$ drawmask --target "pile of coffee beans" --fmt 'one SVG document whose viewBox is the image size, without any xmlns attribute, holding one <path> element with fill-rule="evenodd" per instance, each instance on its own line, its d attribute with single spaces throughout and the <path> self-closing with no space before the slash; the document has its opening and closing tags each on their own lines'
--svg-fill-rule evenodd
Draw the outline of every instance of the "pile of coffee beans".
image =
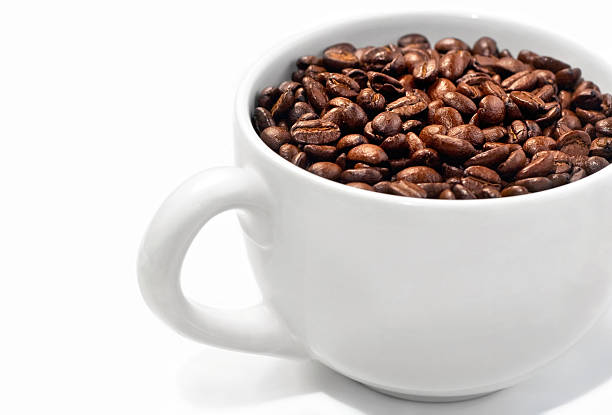
<svg viewBox="0 0 612 415">
<path fill-rule="evenodd" d="M 261 90 L 253 114 L 254 127 L 265 144 L 290 162 L 319 176 L 361 189 L 409 197 L 449 199 L 493 198 L 538 192 L 577 181 L 606 167 L 612 159 L 612 94 L 602 94 L 597 85 L 581 78 L 581 70 L 557 59 L 523 49 L 515 59 L 507 49 L 499 50 L 495 40 L 483 36 L 471 47 L 458 38 L 443 38 L 431 47 L 429 40 L 421 34 L 407 34 L 391 45 L 358 48 L 348 43 L 339 43 L 324 49 L 322 56 L 303 56 L 298 59 L 292 79 Z"/>
</svg>

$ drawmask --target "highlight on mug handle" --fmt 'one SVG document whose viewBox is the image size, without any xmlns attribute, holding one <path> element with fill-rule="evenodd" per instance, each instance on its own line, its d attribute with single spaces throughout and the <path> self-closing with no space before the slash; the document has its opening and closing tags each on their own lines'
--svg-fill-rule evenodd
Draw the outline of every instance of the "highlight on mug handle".
<svg viewBox="0 0 612 415">
<path fill-rule="evenodd" d="M 138 275 L 141 292 L 148 306 L 165 322 L 180 333 L 197 341 L 221 347 L 249 352 L 297 357 L 302 357 L 306 355 L 302 347 L 297 344 L 283 322 L 265 301 L 257 305 L 239 310 L 224 310 L 192 303 L 185 296 L 181 288 L 180 277 L 183 261 L 189 247 L 201 228 L 214 216 L 226 210 L 235 209 L 244 210 L 253 225 L 268 228 L 266 221 L 270 200 L 265 186 L 257 175 L 237 167 L 223 167 L 209 169 L 190 178 L 171 194 L 156 213 L 146 233 L 139 252 Z"/>
</svg>

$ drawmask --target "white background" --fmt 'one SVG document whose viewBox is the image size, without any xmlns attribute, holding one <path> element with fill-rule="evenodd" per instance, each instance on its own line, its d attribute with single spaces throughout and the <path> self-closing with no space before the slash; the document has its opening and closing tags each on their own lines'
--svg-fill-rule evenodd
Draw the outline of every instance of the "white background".
<svg viewBox="0 0 612 415">
<path fill-rule="evenodd" d="M 608 414 L 612 412 L 612 312 L 570 353 L 522 385 L 479 400 L 456 404 L 432 405 L 405 402 L 381 396 L 312 362 L 298 362 L 218 350 L 179 337 L 154 318 L 138 295 L 134 264 L 140 237 L 159 203 L 181 180 L 206 167 L 232 164 L 231 121 L 234 91 L 245 71 L 258 56 L 289 35 L 325 21 L 370 8 L 420 8 L 412 2 L 316 1 L 295 2 L 117 1 L 0 1 L 0 414 L 420 414 Z M 199 301 L 223 307 L 237 307 L 255 302 L 259 294 L 250 274 L 234 214 L 225 214 L 211 221 L 188 255 L 183 285 Z M 610 56 L 612 48 L 609 36 L 609 16 L 602 3 L 582 1 L 563 7 L 561 2 L 514 1 L 481 3 L 474 1 L 463 4 L 465 13 L 503 13 L 558 30 Z M 459 6 L 438 0 L 428 8 L 446 10 Z"/>
</svg>

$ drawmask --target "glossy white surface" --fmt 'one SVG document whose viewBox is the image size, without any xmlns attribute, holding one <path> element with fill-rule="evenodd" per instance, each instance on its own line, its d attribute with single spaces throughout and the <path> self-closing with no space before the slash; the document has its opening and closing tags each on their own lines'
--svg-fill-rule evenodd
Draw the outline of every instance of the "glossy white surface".
<svg viewBox="0 0 612 415">
<path fill-rule="evenodd" d="M 347 415 L 487 415 L 496 414 L 609 415 L 612 407 L 612 313 L 608 313 L 584 338 L 564 356 L 519 385 L 479 400 L 453 404 L 420 404 L 384 397 L 317 364 L 223 350 L 199 344 L 178 335 L 153 316 L 142 300 L 135 276 L 135 255 L 145 229 L 159 203 L 181 182 L 204 168 L 232 164 L 234 157 L 228 131 L 211 128 L 211 122 L 232 123 L 234 97 L 221 94 L 228 89 L 234 90 L 252 62 L 278 40 L 321 21 L 346 15 L 346 3 L 311 0 L 312 8 L 282 1 L 241 3 L 219 2 L 211 14 L 210 3 L 200 1 L 158 2 L 128 0 L 89 2 L 60 0 L 4 2 L 0 5 L 0 91 L 0 179 L 2 195 L 0 222 L 0 328 L 0 414 L 51 414 L 303 415 L 322 414 Z M 192 299 L 230 311 L 260 302 L 234 212 L 216 216 L 196 239 L 183 268 L 183 287 Z M 612 57 L 610 42 L 601 35 L 610 20 L 600 3 L 586 1 L 551 18 L 555 8 L 549 3 L 518 0 L 509 5 L 492 2 L 469 4 L 474 9 L 504 13 L 555 29 Z M 210 82 L 218 73 L 209 59 L 234 60 L 238 54 L 230 45 L 246 43 L 238 55 L 244 64 L 224 67 L 224 82 Z M 441 0 L 427 6 L 444 10 L 469 6 Z M 266 13 L 275 24 L 262 25 L 251 18 Z M 372 6 L 371 0 L 350 2 L 360 11 Z M 419 8 L 418 4 L 397 2 L 384 7 Z M 217 137 L 227 137 L 229 141 L 217 146 Z M 222 25 L 229 21 L 236 23 L 230 30 Z M 223 45 L 212 42 L 223 36 Z"/>
<path fill-rule="evenodd" d="M 294 56 L 321 51 L 331 38 L 359 44 L 380 44 L 404 34 L 407 28 L 437 40 L 449 32 L 471 43 L 486 31 L 516 54 L 525 43 L 516 33 L 530 38 L 530 47 L 540 53 L 580 62 L 585 76 L 595 78 L 604 90 L 612 85 L 612 71 L 596 57 L 566 38 L 513 21 L 464 13 L 447 14 L 410 12 L 346 19 L 289 40 L 254 65 L 237 93 L 235 143 L 237 162 L 243 170 L 216 171 L 191 179 L 163 204 L 144 240 L 139 263 L 140 283 L 149 305 L 173 327 L 198 340 L 235 349 L 270 352 L 289 347 L 290 332 L 304 348 L 304 353 L 351 378 L 391 394 L 450 399 L 487 393 L 514 385 L 568 349 L 604 313 L 612 298 L 612 265 L 607 258 L 612 251 L 612 221 L 601 215 L 601 206 L 612 206 L 612 170 L 606 170 L 572 185 L 524 197 L 474 201 L 446 201 L 400 198 L 351 188 L 316 177 L 284 161 L 266 147 L 252 130 L 249 112 L 258 90 L 287 78 Z M 262 216 L 241 216 L 248 253 L 264 298 L 263 307 L 272 312 L 240 326 L 243 315 L 217 314 L 184 301 L 178 284 L 182 259 L 194 234 L 213 215 L 231 207 L 260 208 Z M 286 345 L 280 341 L 284 328 L 275 315 L 288 326 Z"/>
</svg>

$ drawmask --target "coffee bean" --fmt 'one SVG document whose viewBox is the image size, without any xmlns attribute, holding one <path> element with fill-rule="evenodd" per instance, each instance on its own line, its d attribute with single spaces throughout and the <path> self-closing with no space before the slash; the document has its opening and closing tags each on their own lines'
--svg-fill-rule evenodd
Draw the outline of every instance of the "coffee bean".
<svg viewBox="0 0 612 415">
<path fill-rule="evenodd" d="M 333 71 L 337 71 L 346 68 L 353 68 L 358 65 L 359 61 L 353 52 L 349 49 L 341 47 L 336 47 L 334 48 L 328 49 L 323 53 L 323 57 L 322 62 L 325 67 Z"/>
<path fill-rule="evenodd" d="M 460 113 L 455 109 L 451 107 L 443 107 L 436 110 L 433 117 L 433 123 L 443 125 L 448 129 L 463 124 L 463 120 Z"/>
<path fill-rule="evenodd" d="M 293 106 L 288 112 L 287 117 L 287 121 L 289 125 L 292 125 L 300 119 L 306 114 L 311 114 L 316 115 L 315 111 L 309 103 L 305 102 L 296 102 Z"/>
<path fill-rule="evenodd" d="M 601 137 L 592 141 L 590 148 L 590 156 L 598 156 L 603 157 L 608 159 L 612 158 L 612 137 Z"/>
<path fill-rule="evenodd" d="M 447 78 L 453 81 L 461 77 L 461 76 L 469 64 L 471 59 L 471 55 L 469 51 L 465 50 L 452 50 L 441 57 L 439 64 L 439 75 L 444 78 Z"/>
<path fill-rule="evenodd" d="M 464 95 L 460 93 L 454 92 L 448 92 L 443 95 L 442 99 L 446 105 L 455 109 L 464 115 L 471 115 L 476 112 L 477 108 L 475 103 L 471 99 Z"/>
<path fill-rule="evenodd" d="M 592 156 L 587 160 L 586 169 L 585 169 L 588 174 L 593 174 L 597 172 L 610 164 L 609 163 L 605 158 L 598 156 Z"/>
<path fill-rule="evenodd" d="M 278 151 L 282 145 L 289 142 L 291 138 L 289 132 L 285 129 L 281 127 L 274 126 L 270 126 L 265 129 L 261 132 L 260 137 L 264 143 L 274 151 Z"/>
<path fill-rule="evenodd" d="M 497 45 L 494 39 L 485 36 L 478 39 L 474 44 L 471 52 L 477 55 L 488 56 L 496 56 L 498 52 L 497 49 Z"/>
<path fill-rule="evenodd" d="M 514 120 L 507 129 L 508 136 L 508 140 L 507 140 L 509 144 L 521 144 L 525 142 L 528 138 L 528 133 L 527 126 L 525 122 L 518 120 Z"/>
<path fill-rule="evenodd" d="M 304 152 L 299 152 L 292 158 L 291 162 L 298 167 L 302 168 L 306 168 L 308 164 L 308 158 L 306 153 Z"/>
<path fill-rule="evenodd" d="M 263 130 L 269 127 L 276 125 L 270 112 L 266 108 L 262 107 L 256 107 L 253 113 L 253 120 L 256 131 L 260 134 Z"/>
<path fill-rule="evenodd" d="M 447 52 L 455 50 L 470 50 L 469 46 L 463 41 L 459 39 L 451 37 L 447 37 L 438 41 L 435 45 L 435 49 L 439 52 L 444 53 L 442 52 Z"/>
<path fill-rule="evenodd" d="M 533 89 L 536 85 L 538 80 L 535 74 L 531 71 L 522 71 L 514 74 L 504 80 L 500 85 L 507 91 L 529 91 Z"/>
<path fill-rule="evenodd" d="M 507 57 L 502 57 L 496 61 L 493 67 L 496 71 L 505 74 L 512 74 L 530 69 L 527 65 L 520 61 L 509 56 L 505 56 Z"/>
<path fill-rule="evenodd" d="M 402 97 L 390 103 L 386 106 L 386 110 L 393 113 L 397 114 L 404 119 L 412 117 L 424 111 L 427 107 L 427 103 L 422 100 L 420 96 L 412 94 L 413 95 Z"/>
<path fill-rule="evenodd" d="M 519 149 L 512 151 L 508 157 L 508 159 L 502 163 L 497 167 L 497 172 L 503 177 L 509 178 L 524 167 L 525 167 L 527 163 L 527 159 L 525 154 L 523 150 L 519 148 Z"/>
<path fill-rule="evenodd" d="M 469 141 L 440 134 L 435 134 L 429 145 L 440 153 L 448 157 L 459 160 L 465 160 L 474 155 L 476 151 Z"/>
<path fill-rule="evenodd" d="M 421 198 L 427 198 L 427 192 L 414 183 L 409 182 L 405 180 L 400 180 L 392 182 L 388 185 L 388 190 L 390 194 L 408 197 Z"/>
<path fill-rule="evenodd" d="M 480 86 L 483 95 L 493 95 L 503 100 L 507 97 L 507 94 L 501 86 L 491 80 L 485 80 Z"/>
<path fill-rule="evenodd" d="M 401 132 L 402 125 L 402 121 L 399 115 L 393 112 L 386 111 L 379 114 L 372 120 L 372 128 L 375 134 L 379 134 L 383 136 L 387 136 L 396 134 Z"/>
<path fill-rule="evenodd" d="M 468 124 L 464 124 L 462 125 L 456 126 L 449 129 L 447 135 L 451 137 L 460 138 L 469 142 L 475 147 L 480 147 L 484 143 L 485 139 L 484 135 L 481 129 L 474 125 Z"/>
<path fill-rule="evenodd" d="M 547 56 L 538 56 L 531 62 L 535 68 L 548 70 L 552 72 L 556 72 L 569 67 L 569 65 L 557 59 Z"/>
<path fill-rule="evenodd" d="M 529 193 L 528 189 L 523 186 L 520 186 L 512 185 L 505 188 L 501 191 L 501 196 L 504 197 L 516 196 L 520 195 L 527 194 Z"/>
<path fill-rule="evenodd" d="M 484 94 L 481 87 L 473 85 L 469 85 L 466 83 L 459 83 L 454 91 L 464 95 L 475 102 L 480 100 Z"/>
<path fill-rule="evenodd" d="M 464 166 L 468 167 L 471 166 L 483 166 L 487 167 L 494 168 L 498 165 L 503 162 L 508 158 L 510 151 L 508 146 L 499 146 L 485 151 L 474 156 L 464 162 Z"/>
<path fill-rule="evenodd" d="M 527 139 L 523 145 L 524 150 L 530 157 L 541 151 L 549 150 L 553 150 L 556 148 L 557 144 L 555 140 L 549 137 L 545 136 L 538 136 Z"/>
<path fill-rule="evenodd" d="M 368 117 L 366 113 L 360 106 L 356 104 L 351 102 L 349 105 L 343 108 L 342 115 L 343 126 L 346 131 L 353 132 L 361 131 L 365 126 L 368 121 Z"/>
<path fill-rule="evenodd" d="M 580 91 L 577 91 L 573 94 L 571 102 L 572 105 L 577 108 L 581 108 L 591 110 L 597 110 L 601 109 L 602 97 L 600 92 L 595 89 L 590 88 L 588 89 L 584 89 Z"/>
<path fill-rule="evenodd" d="M 412 34 L 407 34 L 399 38 L 398 42 L 397 42 L 399 46 L 406 46 L 416 44 L 424 44 L 428 46 L 429 42 L 427 38 L 421 34 L 411 33 Z"/>
<path fill-rule="evenodd" d="M 312 144 L 326 144 L 337 140 L 341 134 L 339 127 L 335 124 L 331 122 L 322 120 L 311 120 L 309 121 L 299 121 L 294 124 L 291 129 L 291 138 L 292 138 L 299 143 Z"/>
<path fill-rule="evenodd" d="M 402 131 L 405 133 L 411 132 L 420 133 L 423 127 L 423 123 L 419 120 L 412 119 L 406 121 L 402 123 Z"/>
<path fill-rule="evenodd" d="M 349 169 L 345 170 L 341 173 L 340 178 L 343 182 L 363 182 L 369 184 L 374 184 L 381 180 L 383 176 L 379 171 L 373 168 L 361 168 L 359 169 Z"/>
<path fill-rule="evenodd" d="M 266 109 L 270 110 L 276 102 L 280 96 L 281 92 L 277 87 L 265 87 L 260 93 L 257 100 L 257 105 Z"/>
<path fill-rule="evenodd" d="M 334 180 L 338 179 L 342 171 L 341 167 L 334 163 L 323 161 L 325 162 L 319 162 L 315 163 L 309 167 L 308 171 L 309 171 L 321 177 L 329 179 Z"/>
<path fill-rule="evenodd" d="M 376 145 L 370 144 L 362 144 L 353 148 L 348 152 L 347 156 L 348 160 L 354 161 L 358 161 L 373 165 L 376 165 L 388 160 L 388 156 L 382 148 Z"/>
<path fill-rule="evenodd" d="M 587 175 L 586 171 L 583 168 L 579 167 L 574 167 L 574 168 L 571 174 L 569 182 L 572 183 L 582 179 Z"/>
<path fill-rule="evenodd" d="M 572 156 L 585 156 L 589 154 L 589 150 L 591 143 L 591 137 L 586 133 L 579 130 L 572 130 L 560 136 L 557 142 L 557 146 L 560 151 Z"/>
<path fill-rule="evenodd" d="M 452 186 L 452 190 L 457 200 L 458 199 L 467 200 L 472 199 L 476 199 L 476 195 L 471 191 L 461 184 L 456 184 Z"/>
<path fill-rule="evenodd" d="M 396 97 L 405 93 L 403 85 L 399 81 L 392 77 L 383 73 L 375 72 L 369 71 L 371 72 L 367 72 L 368 80 L 368 86 L 375 91 L 380 93 L 387 98 Z"/>
<path fill-rule="evenodd" d="M 431 168 L 423 166 L 416 166 L 412 167 L 409 167 L 401 171 L 396 175 L 398 179 L 402 180 L 406 180 L 413 183 L 434 183 L 442 181 L 442 176 L 435 170 Z"/>
<path fill-rule="evenodd" d="M 432 100 L 442 99 L 443 95 L 449 92 L 453 92 L 457 89 L 453 82 L 448 79 L 444 78 L 438 78 L 431 84 L 427 90 L 427 93 Z"/>
<path fill-rule="evenodd" d="M 518 172 L 517 172 L 515 176 L 517 180 L 533 177 L 545 176 L 551 173 L 555 170 L 554 158 L 551 154 L 547 154 L 547 155 L 538 159 L 535 159 L 532 161 Z"/>
<path fill-rule="evenodd" d="M 498 126 L 491 127 L 485 128 L 481 130 L 483 134 L 485 141 L 488 142 L 500 141 L 507 135 L 507 131 L 504 127 Z"/>
<path fill-rule="evenodd" d="M 361 106 L 366 112 L 373 113 L 377 113 L 383 110 L 385 107 L 386 102 L 384 96 L 381 94 L 376 92 L 370 88 L 365 88 L 360 91 L 356 99 L 357 104 Z"/>
<path fill-rule="evenodd" d="M 439 199 L 453 200 L 456 199 L 455 195 L 452 190 L 448 189 L 444 189 L 441 193 L 440 192 Z"/>
<path fill-rule="evenodd" d="M 302 80 L 306 94 L 310 102 L 314 108 L 320 111 L 326 107 L 328 100 L 329 100 L 324 87 L 321 83 L 306 75 Z"/>
<path fill-rule="evenodd" d="M 499 175 L 493 170 L 483 166 L 477 165 L 475 166 L 471 166 L 466 168 L 464 172 L 467 176 L 492 184 L 501 184 L 501 179 Z"/>
<path fill-rule="evenodd" d="M 282 93 L 276 102 L 271 108 L 270 112 L 274 119 L 279 119 L 285 115 L 286 115 L 289 110 L 293 105 L 295 101 L 293 91 L 289 90 Z"/>
<path fill-rule="evenodd" d="M 537 113 L 543 109 L 545 104 L 541 99 L 534 95 L 526 91 L 514 91 L 510 93 L 510 97 L 522 112 L 533 114 Z"/>
<path fill-rule="evenodd" d="M 537 192 L 549 189 L 554 187 L 552 180 L 546 177 L 531 177 L 529 178 L 521 179 L 514 182 L 514 186 L 521 186 L 526 188 L 530 192 Z"/>
<path fill-rule="evenodd" d="M 567 173 L 554 173 L 548 176 L 548 177 L 551 181 L 553 187 L 557 187 L 569 183 L 570 175 Z"/>
<path fill-rule="evenodd" d="M 487 95 L 480 101 L 478 113 L 479 115 L 479 120 L 484 123 L 490 125 L 499 124 L 504 120 L 505 114 L 505 106 L 503 101 L 499 97 L 492 95 Z"/>
<path fill-rule="evenodd" d="M 328 145 L 318 145 L 306 144 L 303 150 L 308 155 L 309 159 L 322 160 L 328 161 L 336 159 L 336 147 Z"/>
<path fill-rule="evenodd" d="M 286 143 L 282 145 L 281 145 L 279 149 L 279 154 L 284 158 L 289 161 L 290 161 L 298 154 L 300 150 L 295 145 Z"/>
<path fill-rule="evenodd" d="M 578 68 L 568 68 L 570 67 L 559 70 L 555 73 L 555 77 L 558 87 L 564 89 L 568 90 L 574 87 L 581 76 L 581 70 Z"/>
<path fill-rule="evenodd" d="M 596 132 L 598 137 L 608 137 L 612 136 L 612 117 L 608 117 L 595 122 L 595 126 Z M 577 112 L 578 114 L 578 109 Z"/>
<path fill-rule="evenodd" d="M 342 137 L 337 143 L 336 148 L 338 151 L 342 151 L 347 150 L 362 144 L 368 144 L 367 139 L 363 135 L 357 134 L 350 134 Z"/>
<path fill-rule="evenodd" d="M 373 191 L 374 191 L 374 188 L 371 186 L 365 183 L 359 182 L 349 182 L 351 183 L 346 183 L 346 185 L 352 187 L 364 190 Z"/>
</svg>

